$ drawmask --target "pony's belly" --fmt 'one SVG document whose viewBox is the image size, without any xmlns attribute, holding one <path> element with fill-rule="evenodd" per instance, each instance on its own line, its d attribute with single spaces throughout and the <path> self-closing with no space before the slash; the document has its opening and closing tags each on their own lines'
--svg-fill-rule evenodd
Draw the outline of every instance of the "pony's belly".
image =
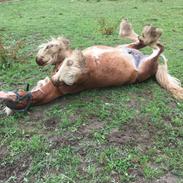
<svg viewBox="0 0 183 183">
<path fill-rule="evenodd" d="M 125 59 L 129 61 L 128 62 L 132 63 L 136 70 L 138 70 L 140 64 L 142 60 L 146 57 L 143 53 L 138 50 L 131 48 L 129 48 L 123 45 L 120 45 L 120 46 L 113 48 L 115 47 L 101 46 L 96 46 L 90 47 L 84 50 L 83 53 L 86 56 L 91 56 L 96 63 L 96 64 L 100 64 L 101 57 L 102 57 L 107 54 L 117 55 L 117 57 L 121 57 L 121 59 Z M 108 58 L 107 60 L 109 60 Z"/>
<path fill-rule="evenodd" d="M 92 68 L 90 65 L 90 80 L 92 84 L 92 86 L 102 87 L 109 86 L 121 85 L 135 82 L 137 77 L 138 72 L 136 68 L 133 60 L 134 58 L 130 55 L 125 54 L 120 52 L 113 52 L 109 53 L 105 53 L 100 57 L 98 59 L 92 60 Z"/>
<path fill-rule="evenodd" d="M 126 47 L 122 45 L 123 46 L 118 46 L 117 48 L 121 50 L 121 51 L 124 55 L 124 56 L 126 55 L 131 56 L 131 60 L 133 63 L 136 69 L 138 70 L 139 67 L 144 58 L 147 57 L 147 56 L 143 54 L 143 53 L 136 49 Z"/>
</svg>

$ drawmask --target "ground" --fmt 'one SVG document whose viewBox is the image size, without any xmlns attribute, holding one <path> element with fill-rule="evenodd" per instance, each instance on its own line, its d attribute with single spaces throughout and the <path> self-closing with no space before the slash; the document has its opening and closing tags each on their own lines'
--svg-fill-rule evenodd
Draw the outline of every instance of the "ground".
<svg viewBox="0 0 183 183">
<path fill-rule="evenodd" d="M 91 182 L 92 183 L 124 182 L 149 183 L 166 183 L 183 182 L 183 102 L 176 100 L 156 83 L 155 79 L 153 78 L 141 84 L 87 91 L 78 94 L 66 96 L 44 106 L 31 108 L 27 113 L 19 113 L 9 117 L 0 116 L 0 182 L 15 182 L 56 183 L 60 182 L 79 183 Z M 118 37 L 118 26 L 122 17 L 127 17 L 133 24 L 135 29 L 140 33 L 144 25 L 151 24 L 162 28 L 164 32 L 161 41 L 165 46 L 165 53 L 169 61 L 169 71 L 183 82 L 183 65 L 182 61 L 183 45 L 182 27 L 183 5 L 182 0 L 103 0 L 99 1 L 91 0 L 46 0 L 34 0 L 28 1 L 24 0 L 10 1 L 0 3 L 0 34 L 6 45 L 11 45 L 21 39 L 25 45 L 19 53 L 28 57 L 24 63 L 16 63 L 9 69 L 1 69 L 0 80 L 0 90 L 10 90 L 22 87 L 19 83 L 28 81 L 32 86 L 51 72 L 51 67 L 40 68 L 34 61 L 37 50 L 37 46 L 54 36 L 63 35 L 69 38 L 73 48 L 84 48 L 96 44 L 115 45 L 128 42 Z M 101 30 L 100 23 L 104 18 L 110 23 L 109 31 Z M 112 35 L 105 35 L 108 31 Z"/>
</svg>

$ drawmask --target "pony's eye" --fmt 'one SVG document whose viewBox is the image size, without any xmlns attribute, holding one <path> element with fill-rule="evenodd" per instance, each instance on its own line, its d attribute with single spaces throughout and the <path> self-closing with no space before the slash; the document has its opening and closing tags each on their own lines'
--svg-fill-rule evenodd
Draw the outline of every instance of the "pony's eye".
<svg viewBox="0 0 183 183">
<path fill-rule="evenodd" d="M 45 48 L 47 49 L 51 48 L 55 45 L 49 45 Z"/>
</svg>

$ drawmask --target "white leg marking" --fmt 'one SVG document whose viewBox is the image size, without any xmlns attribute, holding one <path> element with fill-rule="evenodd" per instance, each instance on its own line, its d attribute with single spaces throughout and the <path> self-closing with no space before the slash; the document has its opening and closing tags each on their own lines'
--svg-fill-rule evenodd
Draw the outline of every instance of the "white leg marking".
<svg viewBox="0 0 183 183">
<path fill-rule="evenodd" d="M 157 56 L 160 50 L 160 48 L 158 47 L 155 49 L 153 49 L 153 53 L 149 56 L 145 57 L 146 58 L 142 60 L 144 61 L 150 60 Z"/>
<path fill-rule="evenodd" d="M 167 63 L 168 61 L 168 60 L 165 56 L 164 54 L 159 55 L 163 58 L 163 61 Z"/>
<path fill-rule="evenodd" d="M 30 91 L 34 91 L 39 89 L 43 86 L 47 84 L 50 80 L 49 77 L 47 77 L 43 80 L 41 80 L 37 82 L 37 85 Z"/>
<path fill-rule="evenodd" d="M 12 114 L 13 114 L 13 110 L 9 109 L 11 108 L 5 107 L 3 110 L 6 114 L 8 116 Z"/>
</svg>

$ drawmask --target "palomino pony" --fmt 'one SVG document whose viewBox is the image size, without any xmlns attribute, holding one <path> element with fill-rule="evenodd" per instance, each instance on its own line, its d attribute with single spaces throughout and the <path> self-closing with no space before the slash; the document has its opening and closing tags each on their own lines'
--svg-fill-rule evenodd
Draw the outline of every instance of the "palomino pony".
<svg viewBox="0 0 183 183">
<path fill-rule="evenodd" d="M 168 74 L 167 61 L 165 57 L 162 53 L 164 51 L 164 47 L 159 43 L 159 39 L 162 33 L 160 29 L 149 26 L 145 26 L 142 32 L 142 36 L 138 36 L 132 28 L 131 24 L 124 20 L 121 21 L 119 33 L 121 37 L 125 37 L 134 41 L 130 44 L 113 47 L 107 46 L 92 46 L 82 51 L 78 50 L 71 50 L 69 46 L 69 42 L 67 39 L 60 37 L 40 46 L 36 59 L 37 65 L 44 66 L 50 64 L 55 65 L 51 79 L 47 78 L 38 82 L 36 87 L 35 87 L 29 92 L 24 91 L 12 92 L 8 92 L 0 91 L 0 97 L 6 104 L 5 112 L 9 115 L 13 111 L 18 111 L 27 109 L 29 106 L 40 105 L 47 103 L 61 96 L 82 91 L 88 89 L 121 85 L 142 82 L 155 75 L 157 80 L 160 85 L 169 91 L 178 99 L 183 99 L 183 88 L 181 88 L 180 83 L 177 79 Z M 145 55 L 138 50 L 146 46 L 152 47 L 153 51 L 151 55 Z M 164 64 L 160 65 L 158 61 L 160 54 L 163 58 Z"/>
</svg>

